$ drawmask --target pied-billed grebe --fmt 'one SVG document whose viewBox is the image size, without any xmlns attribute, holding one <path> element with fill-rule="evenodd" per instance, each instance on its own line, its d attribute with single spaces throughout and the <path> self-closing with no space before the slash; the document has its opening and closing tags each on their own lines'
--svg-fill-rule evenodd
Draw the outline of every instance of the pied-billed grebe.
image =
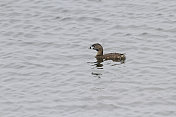
<svg viewBox="0 0 176 117">
<path fill-rule="evenodd" d="M 118 53 L 113 53 L 103 54 L 103 48 L 99 43 L 95 43 L 97 44 L 92 44 L 94 45 L 90 46 L 90 50 L 92 48 L 97 51 L 97 55 L 94 57 L 98 60 L 106 60 L 121 61 L 125 61 L 126 58 L 124 54 Z"/>
</svg>

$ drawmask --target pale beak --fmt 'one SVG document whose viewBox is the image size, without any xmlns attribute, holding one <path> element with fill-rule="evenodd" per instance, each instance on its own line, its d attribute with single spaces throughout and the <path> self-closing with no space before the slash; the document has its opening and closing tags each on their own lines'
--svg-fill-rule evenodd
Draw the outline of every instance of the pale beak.
<svg viewBox="0 0 176 117">
<path fill-rule="evenodd" d="M 88 49 L 92 49 L 93 48 L 94 50 L 93 46 L 89 46 L 91 47 Z"/>
</svg>

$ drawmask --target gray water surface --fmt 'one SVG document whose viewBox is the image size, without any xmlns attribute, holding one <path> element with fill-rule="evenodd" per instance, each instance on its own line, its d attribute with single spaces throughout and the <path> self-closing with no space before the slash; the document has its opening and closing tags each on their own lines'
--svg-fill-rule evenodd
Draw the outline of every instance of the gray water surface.
<svg viewBox="0 0 176 117">
<path fill-rule="evenodd" d="M 173 0 L 96 0 L 51 0 L 47 1 L 37 0 L 0 0 L 0 93 L 0 116 L 3 117 L 176 117 L 176 36 L 176 2 Z M 96 52 L 89 49 L 90 45 L 98 42 L 102 44 L 104 48 L 104 53 L 115 52 L 125 53 L 127 58 L 126 62 L 122 64 L 118 62 L 107 61 L 97 64 L 95 58 Z"/>
</svg>

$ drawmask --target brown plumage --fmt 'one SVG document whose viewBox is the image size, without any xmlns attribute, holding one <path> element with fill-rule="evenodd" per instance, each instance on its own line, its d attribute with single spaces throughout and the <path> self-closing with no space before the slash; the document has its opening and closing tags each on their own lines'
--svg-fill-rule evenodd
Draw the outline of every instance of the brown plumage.
<svg viewBox="0 0 176 117">
<path fill-rule="evenodd" d="M 101 61 L 103 60 L 107 60 L 120 61 L 118 62 L 122 61 L 125 61 L 126 58 L 124 54 L 118 53 L 113 53 L 103 54 L 103 47 L 98 43 L 94 44 L 90 47 L 91 50 L 91 47 L 95 50 L 97 51 L 97 55 L 95 57 L 96 59 Z"/>
</svg>

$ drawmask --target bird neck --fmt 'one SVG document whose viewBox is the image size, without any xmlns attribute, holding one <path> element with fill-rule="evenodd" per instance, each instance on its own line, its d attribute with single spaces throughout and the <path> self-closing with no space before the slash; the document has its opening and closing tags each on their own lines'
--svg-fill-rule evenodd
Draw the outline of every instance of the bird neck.
<svg viewBox="0 0 176 117">
<path fill-rule="evenodd" d="M 102 49 L 98 51 L 96 56 L 102 56 L 103 54 L 103 49 Z"/>
</svg>

